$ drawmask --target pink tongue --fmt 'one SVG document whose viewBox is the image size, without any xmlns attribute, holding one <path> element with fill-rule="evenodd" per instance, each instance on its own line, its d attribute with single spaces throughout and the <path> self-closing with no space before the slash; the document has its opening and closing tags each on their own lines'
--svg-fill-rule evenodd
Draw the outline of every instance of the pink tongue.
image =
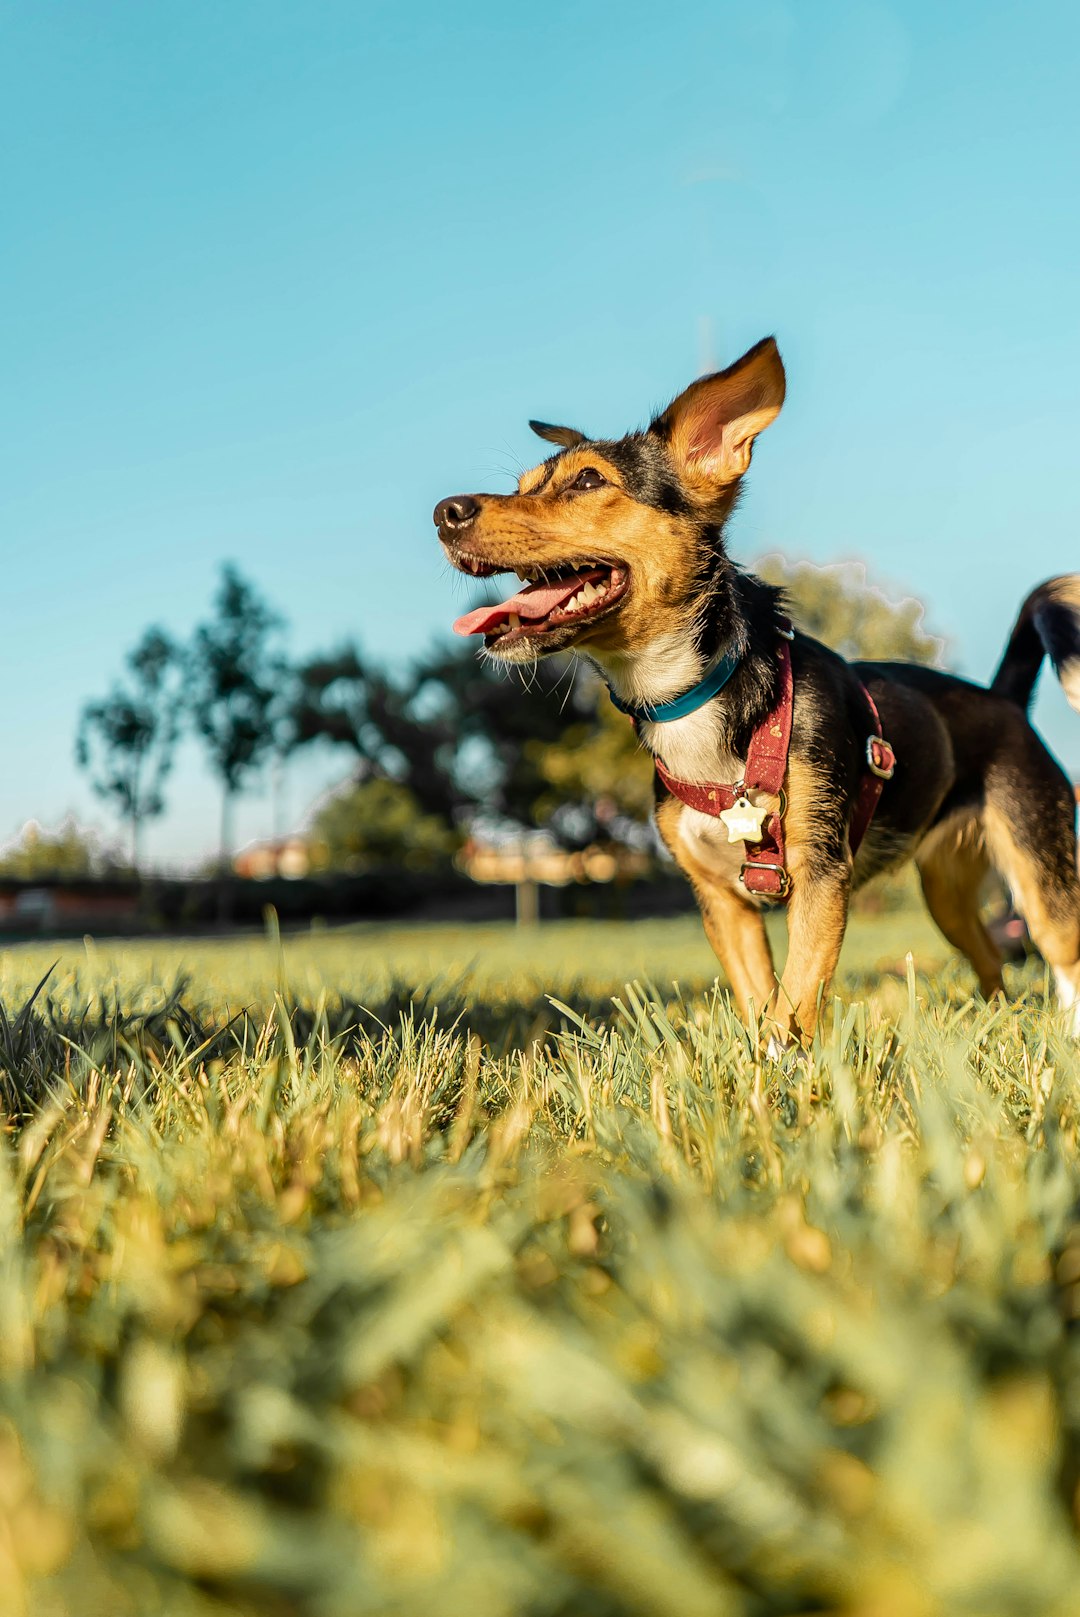
<svg viewBox="0 0 1080 1617">
<path fill-rule="evenodd" d="M 599 570 L 590 570 L 554 582 L 529 584 L 506 602 L 491 606 L 479 607 L 457 619 L 453 625 L 454 633 L 464 636 L 485 632 L 515 613 L 523 620 L 542 620 L 571 598 L 585 582 L 603 577 Z"/>
</svg>

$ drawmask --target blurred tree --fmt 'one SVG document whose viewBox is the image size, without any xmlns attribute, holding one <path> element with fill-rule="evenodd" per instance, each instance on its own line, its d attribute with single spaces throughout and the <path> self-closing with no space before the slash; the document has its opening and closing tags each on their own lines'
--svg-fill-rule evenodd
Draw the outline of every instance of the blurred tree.
<svg viewBox="0 0 1080 1617">
<path fill-rule="evenodd" d="M 449 826 L 457 812 L 468 803 L 468 795 L 457 784 L 454 765 L 459 732 L 456 714 L 446 710 L 445 705 L 417 700 L 425 676 L 416 671 L 398 685 L 377 667 L 365 661 L 354 646 L 345 646 L 336 652 L 311 659 L 297 670 L 289 719 L 294 747 L 322 740 L 346 746 L 356 755 L 363 775 L 377 775 L 406 782 L 424 813 L 440 815 Z"/>
<path fill-rule="evenodd" d="M 415 794 L 404 783 L 384 778 L 371 778 L 336 793 L 321 807 L 313 823 L 309 840 L 312 869 L 357 872 L 389 868 L 432 870 L 447 861 L 458 841 L 441 814 L 425 814 Z"/>
<path fill-rule="evenodd" d="M 570 722 L 555 741 L 535 743 L 531 756 L 544 784 L 534 805 L 539 819 L 548 821 L 567 805 L 603 805 L 607 819 L 613 811 L 641 820 L 648 818 L 654 804 L 653 767 L 651 756 L 641 747 L 629 719 L 612 705 L 602 682 L 593 675 L 583 682 L 582 705 L 590 704 Z"/>
<path fill-rule="evenodd" d="M 896 660 L 937 665 L 946 651 L 946 640 L 924 628 L 925 605 L 914 597 L 894 598 L 869 578 L 864 563 L 853 561 L 822 565 L 805 560 L 793 560 L 779 554 L 769 554 L 755 564 L 754 571 L 763 579 L 784 589 L 795 624 L 850 660 Z"/>
<path fill-rule="evenodd" d="M 113 804 L 120 817 L 129 827 L 131 868 L 138 870 L 140 862 L 140 834 L 144 821 L 165 811 L 164 783 L 172 767 L 180 727 L 182 660 L 172 641 L 160 628 L 151 628 L 127 658 L 129 683 L 116 685 L 105 699 L 87 704 L 82 713 L 76 738 L 75 755 L 78 766 L 88 771 L 94 792 Z"/>
<path fill-rule="evenodd" d="M 478 660 L 470 649 L 436 652 L 421 660 L 398 683 L 363 658 L 353 646 L 311 660 L 298 670 L 290 720 L 295 745 L 303 746 L 320 739 L 346 746 L 357 756 L 364 776 L 380 775 L 407 784 L 423 813 L 441 816 L 448 827 L 475 808 L 527 823 L 532 819 L 538 795 L 547 789 L 536 763 L 536 748 L 561 736 L 567 722 L 555 690 L 571 676 L 565 662 L 541 663 L 523 684 L 508 671 Z"/>
<path fill-rule="evenodd" d="M 500 666 L 464 647 L 447 653 L 437 651 L 419 664 L 414 671 L 419 703 L 440 714 L 457 740 L 451 767 L 467 800 L 489 812 L 526 825 L 536 820 L 540 798 L 548 791 L 548 783 L 538 763 L 543 746 L 557 741 L 579 714 L 577 682 L 585 671 L 576 660 L 554 657 L 527 669 Z M 592 702 L 591 692 L 585 698 L 587 708 Z"/>
<path fill-rule="evenodd" d="M 29 821 L 23 828 L 17 841 L 0 851 L 0 875 L 31 880 L 46 877 L 84 877 L 96 874 L 111 862 L 103 859 L 92 837 L 81 830 L 70 816 L 54 830 L 43 829 L 37 821 Z"/>
<path fill-rule="evenodd" d="M 196 628 L 188 654 L 188 704 L 196 731 L 203 740 L 211 766 L 222 784 L 220 868 L 228 869 L 232 838 L 232 812 L 234 801 L 249 775 L 263 764 L 273 749 L 282 720 L 282 704 L 288 672 L 282 656 L 274 651 L 273 641 L 282 621 L 233 566 L 224 566 L 213 618 Z"/>
</svg>

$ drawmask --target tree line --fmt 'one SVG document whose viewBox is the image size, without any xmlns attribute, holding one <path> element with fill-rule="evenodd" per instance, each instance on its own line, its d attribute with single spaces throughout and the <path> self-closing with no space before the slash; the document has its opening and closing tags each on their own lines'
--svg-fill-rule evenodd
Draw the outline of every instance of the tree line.
<svg viewBox="0 0 1080 1617">
<path fill-rule="evenodd" d="M 220 865 L 230 867 L 235 800 L 263 770 L 320 743 L 335 745 L 352 759 L 351 785 L 326 803 L 313 830 L 316 863 L 359 868 L 366 862 L 429 862 L 444 856 L 476 819 L 545 827 L 565 845 L 581 845 L 647 816 L 652 802 L 652 771 L 626 720 L 607 702 L 599 679 L 564 659 L 545 659 L 523 679 L 484 660 L 469 646 L 436 649 L 395 675 L 348 644 L 293 664 L 282 651 L 283 619 L 232 564 L 223 568 L 210 614 L 183 644 L 155 625 L 126 656 L 124 673 L 106 694 L 85 704 L 78 723 L 74 755 L 95 790 L 125 826 L 131 866 L 140 868 L 142 829 L 166 810 L 168 781 L 181 737 L 193 735 L 221 789 Z M 892 600 L 852 564 L 827 569 L 770 556 L 759 571 L 785 587 L 800 625 L 850 655 L 886 655 L 932 662 L 943 644 L 923 628 L 919 602 Z"/>
</svg>

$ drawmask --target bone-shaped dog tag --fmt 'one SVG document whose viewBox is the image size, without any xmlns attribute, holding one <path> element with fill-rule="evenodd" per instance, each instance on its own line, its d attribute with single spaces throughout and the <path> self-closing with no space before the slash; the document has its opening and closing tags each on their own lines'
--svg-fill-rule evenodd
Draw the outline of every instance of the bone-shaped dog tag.
<svg viewBox="0 0 1080 1617">
<path fill-rule="evenodd" d="M 768 814 L 767 808 L 754 806 L 744 794 L 728 809 L 721 812 L 719 817 L 728 830 L 729 843 L 744 841 L 758 842 L 762 841 L 762 826 Z"/>
</svg>

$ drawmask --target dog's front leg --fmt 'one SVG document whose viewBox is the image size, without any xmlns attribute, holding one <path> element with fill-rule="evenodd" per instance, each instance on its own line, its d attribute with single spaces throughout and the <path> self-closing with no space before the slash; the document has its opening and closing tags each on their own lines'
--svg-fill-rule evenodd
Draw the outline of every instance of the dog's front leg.
<svg viewBox="0 0 1080 1617">
<path fill-rule="evenodd" d="M 749 1024 L 761 1016 L 776 993 L 776 975 L 769 942 L 760 910 L 723 881 L 711 879 L 700 868 L 690 875 L 699 904 L 706 936 L 727 976 L 740 1014 Z"/>
<path fill-rule="evenodd" d="M 668 849 L 693 886 L 706 936 L 728 979 L 740 1016 L 750 1024 L 757 1022 L 774 996 L 777 984 L 771 949 L 760 910 L 734 881 L 741 862 L 741 851 L 730 846 L 726 837 L 714 842 L 717 821 L 701 816 L 695 831 L 692 815 L 690 836 L 682 835 L 687 809 L 672 796 L 659 805 L 656 816 L 657 828 Z"/>
<path fill-rule="evenodd" d="M 789 949 L 783 975 L 770 1009 L 770 1018 L 781 1038 L 798 1037 L 808 1044 L 815 1030 L 820 1008 L 835 972 L 846 925 L 851 882 L 850 867 L 838 863 L 823 871 L 793 870 L 793 886 L 788 908 Z"/>
</svg>

